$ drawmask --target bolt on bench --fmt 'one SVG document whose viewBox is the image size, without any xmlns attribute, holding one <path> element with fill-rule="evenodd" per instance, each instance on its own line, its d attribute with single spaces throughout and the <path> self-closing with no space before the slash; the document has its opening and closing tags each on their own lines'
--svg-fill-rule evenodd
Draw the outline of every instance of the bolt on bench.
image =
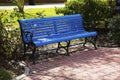
<svg viewBox="0 0 120 80">
<path fill-rule="evenodd" d="M 33 57 L 32 55 L 33 65 L 35 62 L 35 61 L 34 57 L 36 52 L 36 48 L 49 44 L 58 43 L 58 47 L 56 51 L 57 53 L 60 48 L 64 48 L 66 51 L 66 55 L 69 55 L 69 53 L 68 49 L 70 45 L 70 41 L 74 39 L 81 38 L 85 38 L 85 42 L 83 44 L 84 47 L 87 42 L 93 43 L 92 44 L 94 45 L 95 49 L 97 49 L 96 45 L 97 33 L 95 32 L 89 32 L 85 31 L 84 27 L 83 22 L 82 16 L 79 14 L 73 14 L 75 15 L 60 16 L 56 17 L 44 18 L 26 19 L 22 20 L 18 20 L 18 21 L 20 25 L 22 40 L 24 44 L 24 55 L 26 55 L 27 49 L 31 48 L 32 53 Z M 90 37 L 94 37 L 94 40 L 93 41 L 89 41 L 88 38 Z M 62 42 L 66 42 L 67 44 L 66 46 L 62 46 L 61 43 Z"/>
</svg>

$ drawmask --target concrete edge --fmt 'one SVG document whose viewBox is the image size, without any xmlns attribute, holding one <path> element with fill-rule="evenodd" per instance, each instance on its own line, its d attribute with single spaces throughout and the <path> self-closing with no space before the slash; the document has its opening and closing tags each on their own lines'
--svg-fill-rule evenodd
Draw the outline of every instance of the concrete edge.
<svg viewBox="0 0 120 80">
<path fill-rule="evenodd" d="M 25 70 L 24 73 L 12 79 L 13 80 L 20 80 L 28 75 L 29 75 L 30 71 L 30 68 L 26 66 L 25 62 L 19 62 L 19 65 L 23 67 L 24 67 Z"/>
<path fill-rule="evenodd" d="M 26 9 L 39 8 L 50 8 L 61 7 L 65 7 L 65 4 L 63 3 L 59 3 L 55 4 L 49 4 L 37 5 L 26 5 L 25 4 L 24 9 Z M 0 10 L 7 10 L 15 8 L 17 8 L 17 6 L 0 6 Z"/>
</svg>

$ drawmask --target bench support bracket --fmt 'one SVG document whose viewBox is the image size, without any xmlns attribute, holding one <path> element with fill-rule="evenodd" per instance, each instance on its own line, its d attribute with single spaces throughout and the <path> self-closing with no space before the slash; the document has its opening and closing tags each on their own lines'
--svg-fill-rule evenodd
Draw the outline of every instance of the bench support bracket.
<svg viewBox="0 0 120 80">
<path fill-rule="evenodd" d="M 24 43 L 24 57 L 28 56 L 26 55 L 29 54 L 31 54 L 31 56 L 33 64 L 35 64 L 35 56 L 36 48 L 34 44 L 30 43 L 28 44 Z M 32 51 L 32 52 L 31 53 L 31 51 Z M 27 53 L 27 52 L 28 52 L 28 53 Z"/>
<path fill-rule="evenodd" d="M 85 38 L 85 42 L 83 43 L 83 47 L 87 47 L 84 45 L 88 42 L 92 43 L 95 49 L 97 49 L 96 43 L 97 37 L 96 35 L 93 39 L 95 40 L 90 40 L 89 38 Z"/>
<path fill-rule="evenodd" d="M 70 54 L 69 55 L 69 50 L 68 50 L 70 45 L 70 41 L 66 41 L 65 40 L 66 44 L 67 45 L 63 46 L 60 41 L 58 44 L 58 47 L 56 51 L 58 54 L 60 49 L 64 49 L 66 52 L 65 56 L 66 55 L 69 56 Z"/>
</svg>

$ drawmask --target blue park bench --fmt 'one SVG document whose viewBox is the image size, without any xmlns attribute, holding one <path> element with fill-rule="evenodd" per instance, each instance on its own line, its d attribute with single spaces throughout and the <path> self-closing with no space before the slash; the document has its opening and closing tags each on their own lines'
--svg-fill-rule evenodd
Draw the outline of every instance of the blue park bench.
<svg viewBox="0 0 120 80">
<path fill-rule="evenodd" d="M 31 47 L 32 51 L 33 59 L 33 63 L 35 63 L 34 56 L 36 52 L 36 48 L 49 44 L 58 43 L 58 47 L 56 51 L 57 53 L 60 48 L 64 48 L 66 51 L 66 55 L 69 55 L 69 53 L 68 49 L 70 45 L 70 41 L 74 39 L 81 38 L 85 38 L 85 43 L 84 41 L 83 46 L 85 46 L 86 42 L 90 42 L 94 45 L 95 49 L 97 49 L 96 45 L 95 42 L 96 44 L 97 33 L 93 31 L 89 32 L 87 30 L 86 32 L 84 28 L 82 16 L 79 14 L 73 14 L 75 15 L 58 16 L 57 17 L 43 18 L 28 19 L 18 20 L 18 21 L 20 25 L 22 40 L 24 43 L 24 55 L 26 54 L 27 50 L 27 49 Z M 89 41 L 88 38 L 88 37 L 92 37 L 94 38 L 93 41 Z M 67 44 L 66 46 L 62 46 L 61 43 L 62 42 L 66 42 Z"/>
</svg>

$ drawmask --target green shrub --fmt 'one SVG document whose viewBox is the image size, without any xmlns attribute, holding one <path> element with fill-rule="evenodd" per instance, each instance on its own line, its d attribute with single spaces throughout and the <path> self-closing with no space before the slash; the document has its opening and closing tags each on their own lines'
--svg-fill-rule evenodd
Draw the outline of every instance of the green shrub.
<svg viewBox="0 0 120 80">
<path fill-rule="evenodd" d="M 62 14 L 66 15 L 73 14 L 81 13 L 82 11 L 81 10 L 83 6 L 83 2 L 77 1 L 70 1 L 65 3 L 65 7 L 63 8 L 55 8 L 56 12 L 56 14 Z"/>
<path fill-rule="evenodd" d="M 74 1 L 70 1 L 66 2 L 65 7 L 63 8 L 56 8 L 55 11 L 56 9 L 56 14 L 62 14 L 66 15 L 73 14 L 82 14 L 85 21 L 86 22 L 93 26 L 94 27 L 99 24 L 103 21 L 107 20 L 110 16 L 109 7 L 107 2 L 98 1 L 96 0 L 97 1 L 93 0 L 88 0 L 80 1 L 82 0 L 78 0 Z"/>
<path fill-rule="evenodd" d="M 7 59 L 9 59 L 12 55 L 12 53 L 16 52 L 18 49 L 18 44 L 20 44 L 21 43 L 20 38 L 20 29 L 19 31 L 18 27 L 12 25 L 17 24 L 17 20 L 19 16 L 19 18 L 22 17 L 22 14 L 14 13 L 13 12 L 10 14 L 9 15 L 7 11 L 5 11 L 1 13 L 0 21 L 1 25 L 0 24 L 1 30 L 0 31 L 2 31 L 1 35 L 0 36 L 1 38 L 2 36 L 1 42 L 2 40 L 2 45 L 1 46 L 4 51 L 2 53 L 0 52 L 2 54 L 6 55 Z"/>
<path fill-rule="evenodd" d="M 42 12 L 37 12 L 34 14 L 27 13 L 23 12 L 25 13 L 20 13 L 18 9 L 19 8 L 14 8 L 13 11 L 9 12 L 5 10 L 6 11 L 1 11 L 0 14 L 0 80 L 11 80 L 11 76 L 10 74 L 12 73 L 7 72 L 6 69 L 9 70 L 14 70 L 15 66 L 14 68 L 15 65 L 11 64 L 8 63 L 12 60 L 13 60 L 17 62 L 19 59 L 20 61 L 22 57 L 20 57 L 23 52 L 24 49 L 23 49 L 21 37 L 20 28 L 18 24 L 18 21 L 16 20 L 20 19 L 24 19 L 33 18 L 42 17 L 43 19 L 44 15 L 44 11 Z M 4 68 L 1 68 L 2 67 Z"/>
<path fill-rule="evenodd" d="M 0 68 L 0 80 L 11 80 L 12 78 L 11 74 L 6 70 L 2 68 Z"/>
<path fill-rule="evenodd" d="M 7 15 L 4 13 L 0 13 L 0 60 L 1 58 L 0 62 L 1 64 L 0 65 L 1 66 L 5 67 L 4 66 L 2 63 L 6 63 L 5 64 L 9 61 L 7 59 L 7 55 L 6 52 L 7 54 L 7 49 L 5 49 L 7 45 L 4 45 L 7 41 L 6 37 L 7 39 L 7 31 L 4 26 L 3 28 L 4 25 L 3 18 L 3 16 Z"/>
<path fill-rule="evenodd" d="M 118 15 L 114 16 L 109 22 L 109 25 L 108 26 L 111 30 L 111 32 L 109 34 L 110 37 L 113 41 L 115 43 L 119 46 L 120 46 L 120 15 Z"/>
<path fill-rule="evenodd" d="M 18 58 L 20 54 L 21 52 L 22 54 L 23 48 L 21 38 L 20 27 L 19 29 L 18 21 L 16 20 L 21 19 L 35 18 L 38 17 L 44 17 L 43 12 L 37 12 L 36 15 L 32 15 L 28 13 L 24 13 L 24 14 L 19 12 L 17 8 L 16 8 L 10 13 L 9 13 L 6 11 L 1 12 L 0 15 L 0 58 L 3 60 L 0 60 L 0 64 L 1 62 L 0 66 L 4 66 L 4 67 L 6 66 L 1 63 L 6 63 L 10 61 L 12 59 L 18 60 L 20 58 Z"/>
</svg>

